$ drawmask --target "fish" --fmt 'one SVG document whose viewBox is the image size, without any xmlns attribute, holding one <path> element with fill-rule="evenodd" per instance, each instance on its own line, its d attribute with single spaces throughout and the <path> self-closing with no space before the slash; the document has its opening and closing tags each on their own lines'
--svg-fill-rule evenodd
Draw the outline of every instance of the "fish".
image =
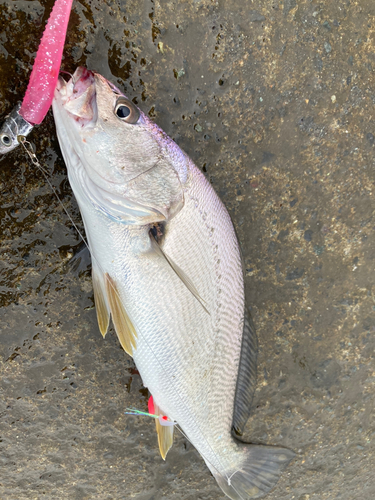
<svg viewBox="0 0 375 500">
<path fill-rule="evenodd" d="M 160 452 L 164 460 L 173 442 L 173 435 L 176 425 L 199 452 L 224 493 L 233 500 L 259 499 L 273 488 L 282 472 L 295 455 L 291 450 L 279 447 L 247 444 L 240 439 L 249 416 L 256 378 L 257 337 L 245 300 L 241 252 L 234 228 L 228 212 L 211 185 L 185 152 L 114 85 L 98 73 L 79 67 L 68 81 L 59 77 L 52 105 L 59 144 L 67 167 L 68 177 L 80 209 L 92 258 L 92 280 L 100 334 L 106 335 L 111 318 L 121 346 L 134 360 L 143 382 L 153 396 L 151 416 L 163 416 L 172 425 L 164 426 L 162 420 L 155 418 Z"/>
</svg>

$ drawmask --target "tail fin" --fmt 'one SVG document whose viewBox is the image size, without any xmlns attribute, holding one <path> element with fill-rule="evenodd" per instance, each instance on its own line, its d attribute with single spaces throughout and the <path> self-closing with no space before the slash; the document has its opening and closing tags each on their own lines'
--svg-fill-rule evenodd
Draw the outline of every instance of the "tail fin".
<svg viewBox="0 0 375 500">
<path fill-rule="evenodd" d="M 247 500 L 260 498 L 268 493 L 276 484 L 282 472 L 293 458 L 296 454 L 288 449 L 269 446 L 257 445 L 247 445 L 239 443 L 238 453 L 233 458 L 233 467 L 229 470 L 225 471 L 227 477 L 225 477 L 207 464 L 224 493 L 232 500 Z M 235 462 L 237 458 L 237 465 Z"/>
</svg>

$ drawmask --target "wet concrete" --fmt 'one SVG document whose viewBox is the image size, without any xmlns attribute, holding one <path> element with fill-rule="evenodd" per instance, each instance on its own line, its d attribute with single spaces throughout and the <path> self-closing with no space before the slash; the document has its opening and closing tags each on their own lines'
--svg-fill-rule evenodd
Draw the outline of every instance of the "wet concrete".
<svg viewBox="0 0 375 500">
<path fill-rule="evenodd" d="M 79 63 L 98 71 L 118 85 L 182 147 L 204 171 L 231 212 L 241 242 L 246 268 L 246 288 L 259 338 L 259 373 L 253 411 L 245 435 L 252 442 L 285 445 L 298 453 L 268 500 L 371 499 L 375 497 L 374 405 L 375 373 L 374 204 L 375 90 L 375 9 L 373 1 L 318 2 L 289 0 L 282 2 L 189 0 L 180 2 L 91 0 L 74 3 L 63 67 L 72 72 Z M 43 179 L 20 150 L 0 160 L 1 223 L 0 298 L 1 337 L 0 466 L 0 499 L 50 499 L 225 500 L 199 455 L 181 435 L 164 463 L 159 457 L 153 421 L 123 415 L 126 406 L 145 408 L 147 395 L 131 360 L 121 349 L 112 331 L 103 341 L 97 329 L 89 269 L 84 263 L 77 269 L 68 264 L 79 245 L 79 237 Z M 24 94 L 35 52 L 53 2 L 0 1 L 0 113 L 7 113 Z M 47 164 L 54 185 L 79 228 L 83 227 L 67 181 L 51 115 L 31 136 L 42 164 Z"/>
</svg>

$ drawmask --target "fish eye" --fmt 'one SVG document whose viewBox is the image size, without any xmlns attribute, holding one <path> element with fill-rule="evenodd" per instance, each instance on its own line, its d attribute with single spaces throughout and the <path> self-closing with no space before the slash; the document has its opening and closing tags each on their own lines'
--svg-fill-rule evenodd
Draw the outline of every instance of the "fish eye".
<svg viewBox="0 0 375 500">
<path fill-rule="evenodd" d="M 2 134 L 1 137 L 1 142 L 6 146 L 10 146 L 12 142 L 10 137 L 6 134 Z"/>
<path fill-rule="evenodd" d="M 137 107 L 133 103 L 124 97 L 122 96 L 117 99 L 116 104 L 114 110 L 115 115 L 121 120 L 126 122 L 130 124 L 134 124 L 138 122 L 139 116 L 139 111 Z"/>
<path fill-rule="evenodd" d="M 131 111 L 129 107 L 124 104 L 120 104 L 116 109 L 116 113 L 119 118 L 127 118 L 131 113 Z"/>
</svg>

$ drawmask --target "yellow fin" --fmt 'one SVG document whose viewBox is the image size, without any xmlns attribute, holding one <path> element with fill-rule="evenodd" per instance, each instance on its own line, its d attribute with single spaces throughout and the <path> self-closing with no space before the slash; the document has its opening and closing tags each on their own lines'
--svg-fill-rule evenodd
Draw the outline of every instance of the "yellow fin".
<svg viewBox="0 0 375 500">
<path fill-rule="evenodd" d="M 160 424 L 159 419 L 155 419 L 156 429 L 158 436 L 159 451 L 164 461 L 170 448 L 172 447 L 173 443 L 174 430 L 174 426 L 164 426 Z M 162 414 L 158 406 L 154 403 L 154 410 L 156 415 Z"/>
<path fill-rule="evenodd" d="M 105 296 L 105 291 L 102 284 L 93 264 L 92 271 L 92 280 L 97 318 L 98 323 L 100 331 L 104 339 L 107 332 L 110 318 L 110 314 L 106 303 Z"/>
<path fill-rule="evenodd" d="M 133 348 L 136 348 L 136 343 L 137 333 L 126 311 L 122 302 L 115 282 L 107 272 L 105 275 L 106 290 L 111 314 L 116 333 L 123 348 L 129 355 L 133 356 Z"/>
</svg>

